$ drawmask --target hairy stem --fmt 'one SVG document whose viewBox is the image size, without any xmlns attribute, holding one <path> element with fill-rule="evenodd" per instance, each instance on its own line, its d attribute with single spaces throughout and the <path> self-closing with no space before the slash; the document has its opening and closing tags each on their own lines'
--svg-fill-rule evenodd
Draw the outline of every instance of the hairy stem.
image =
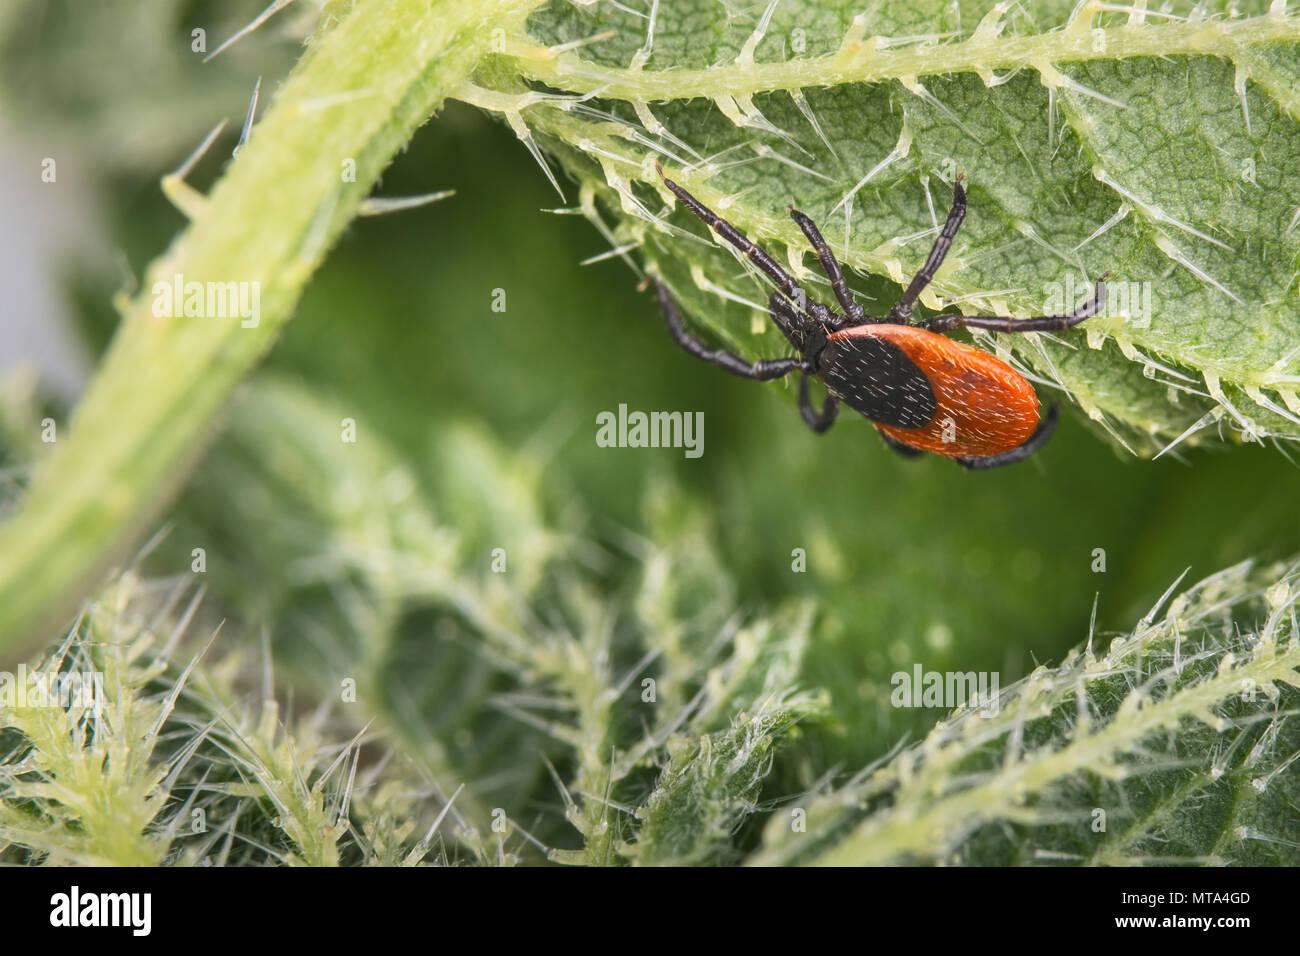
<svg viewBox="0 0 1300 956">
<path fill-rule="evenodd" d="M 233 390 L 274 342 L 310 277 L 392 157 L 490 50 L 494 29 L 521 30 L 524 18 L 542 0 L 360 0 L 348 15 L 311 46 L 279 91 L 273 105 L 207 200 L 186 204 L 194 220 L 169 251 L 150 266 L 141 292 L 126 308 L 115 342 L 52 455 L 38 471 L 25 506 L 0 532 L 0 651 L 11 657 L 92 585 L 95 576 L 155 514 L 182 476 Z M 257 282 L 261 313 L 256 325 L 233 318 L 159 318 L 154 315 L 154 282 L 171 283 L 178 274 L 187 282 Z"/>
</svg>

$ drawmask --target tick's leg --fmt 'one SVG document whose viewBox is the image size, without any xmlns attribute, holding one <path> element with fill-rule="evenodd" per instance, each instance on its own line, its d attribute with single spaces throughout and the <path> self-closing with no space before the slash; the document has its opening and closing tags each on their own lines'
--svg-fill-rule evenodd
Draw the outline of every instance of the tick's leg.
<svg viewBox="0 0 1300 956">
<path fill-rule="evenodd" d="M 799 314 L 795 306 L 786 299 L 778 292 L 773 292 L 769 299 L 769 314 L 772 320 L 792 344 L 796 343 L 796 332 L 807 322 Z"/>
<path fill-rule="evenodd" d="M 799 389 L 799 408 L 803 419 L 810 429 L 819 434 L 823 433 L 831 427 L 837 417 L 838 409 L 838 402 L 834 396 L 828 394 L 824 400 L 822 409 L 819 413 L 811 404 L 809 391 L 809 376 L 806 372 L 801 378 Z"/>
<path fill-rule="evenodd" d="M 866 319 L 865 309 L 855 301 L 848 288 L 840 267 L 831 249 L 812 220 L 800 211 L 791 207 L 789 211 L 793 219 L 800 227 L 816 252 L 837 299 L 845 313 L 845 318 L 828 323 L 833 328 L 863 324 Z"/>
<path fill-rule="evenodd" d="M 918 325 L 922 328 L 934 332 L 944 332 L 960 327 L 978 328 L 992 331 L 1018 333 L 1044 331 L 1056 331 L 1069 328 L 1098 313 L 1106 302 L 1106 278 L 1110 275 L 1109 271 L 1098 279 L 1092 299 L 1069 315 L 1040 316 L 1022 319 L 1002 316 L 984 316 L 974 317 L 941 315 Z"/>
<path fill-rule="evenodd" d="M 958 174 L 954 186 L 954 199 L 944 226 L 934 243 L 926 262 L 914 277 L 903 295 L 890 311 L 886 321 L 893 323 L 907 323 L 918 296 L 934 277 L 949 250 L 966 214 L 966 194 L 962 182 L 965 174 Z"/>
<path fill-rule="evenodd" d="M 796 302 L 803 302 L 806 298 L 797 283 L 775 260 L 728 222 L 706 207 L 680 185 L 664 176 L 662 169 L 656 162 L 656 168 L 666 187 L 685 205 L 711 228 L 743 253 L 774 281 L 785 295 Z"/>
<path fill-rule="evenodd" d="M 658 299 L 668 328 L 675 342 L 687 353 L 741 377 L 760 380 L 771 380 L 804 368 L 804 361 L 797 359 L 782 359 L 747 361 L 731 353 L 721 350 L 711 350 L 687 331 L 683 324 L 677 307 L 665 285 L 656 278 L 655 283 Z"/>
<path fill-rule="evenodd" d="M 885 445 L 895 452 L 903 457 L 911 459 L 924 454 L 923 450 L 915 448 L 904 443 L 883 432 L 878 430 L 880 436 Z"/>
<path fill-rule="evenodd" d="M 1059 407 L 1053 403 L 1032 435 L 1018 447 L 1002 453 L 986 457 L 966 458 L 954 458 L 955 462 L 965 468 L 973 470 L 989 469 L 1015 463 L 1023 460 L 1039 450 L 1046 442 L 1056 427 L 1059 415 Z"/>
</svg>

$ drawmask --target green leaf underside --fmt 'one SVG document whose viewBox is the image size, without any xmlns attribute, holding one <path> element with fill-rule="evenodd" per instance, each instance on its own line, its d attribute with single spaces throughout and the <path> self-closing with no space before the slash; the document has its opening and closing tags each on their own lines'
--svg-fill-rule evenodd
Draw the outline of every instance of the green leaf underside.
<svg viewBox="0 0 1300 956">
<path fill-rule="evenodd" d="M 619 248 L 635 245 L 646 269 L 663 274 L 704 334 L 752 358 L 788 354 L 788 344 L 762 317 L 770 285 L 719 245 L 657 185 L 650 160 L 660 157 L 672 176 L 795 269 L 814 297 L 834 301 L 786 207 L 792 203 L 819 221 L 871 313 L 882 314 L 923 260 L 951 199 L 950 181 L 958 170 L 969 175 L 970 211 L 956 244 L 922 304 L 972 314 L 1033 315 L 1074 306 L 1101 272 L 1114 270 L 1109 312 L 1061 335 L 975 337 L 1045 383 L 1064 388 L 1093 419 L 1134 450 L 1154 451 L 1181 437 L 1300 437 L 1300 308 L 1295 281 L 1300 250 L 1300 124 L 1300 18 L 1258 2 L 1189 21 L 1190 5 L 1144 16 L 1054 2 L 985 17 L 991 4 L 878 3 L 859 17 L 861 4 L 784 1 L 747 10 L 666 0 L 655 5 L 651 43 L 647 17 L 611 4 L 553 4 L 531 16 L 529 41 L 506 41 L 503 55 L 479 72 L 463 98 L 509 116 L 516 131 L 534 137 L 579 184 L 579 204 Z"/>
</svg>

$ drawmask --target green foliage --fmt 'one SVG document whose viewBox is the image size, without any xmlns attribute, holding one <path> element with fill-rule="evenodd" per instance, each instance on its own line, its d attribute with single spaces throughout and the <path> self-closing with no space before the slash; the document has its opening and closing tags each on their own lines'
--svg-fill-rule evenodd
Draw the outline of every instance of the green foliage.
<svg viewBox="0 0 1300 956">
<path fill-rule="evenodd" d="M 781 252 L 820 296 L 829 299 L 825 281 L 803 266 L 811 250 L 784 208 L 792 202 L 821 224 L 840 258 L 863 274 L 892 281 L 862 281 L 869 308 L 880 314 L 921 264 L 949 202 L 955 173 L 969 174 L 971 211 L 953 254 L 922 301 L 933 308 L 1018 316 L 1070 310 L 1103 271 L 1114 270 L 1109 314 L 1070 334 L 979 341 L 1015 358 L 1068 396 L 1121 443 L 1151 451 L 1218 424 L 1248 440 L 1300 434 L 1299 302 L 1294 279 L 1300 255 L 1300 179 L 1290 158 L 1300 153 L 1299 21 L 1280 4 L 1183 4 L 1148 15 L 1070 1 L 1014 7 L 903 0 L 870 5 L 786 0 L 739 15 L 728 6 L 664 0 L 651 21 L 618 4 L 551 5 L 530 19 L 532 39 L 510 46 L 508 60 L 479 76 L 506 96 L 469 98 L 527 124 L 580 184 L 584 211 L 623 244 L 639 246 L 647 268 L 667 278 L 689 312 L 719 340 L 749 356 L 782 354 L 788 345 L 759 313 L 769 288 L 751 265 L 738 270 L 731 252 L 698 239 L 702 229 L 656 182 L 650 160 L 662 156 L 672 175 L 752 237 Z M 566 95 L 539 99 L 514 80 L 518 72 Z"/>
<path fill-rule="evenodd" d="M 362 838 L 361 828 L 407 832 L 410 802 L 389 791 L 370 792 L 372 773 L 356 779 L 361 734 L 341 748 L 322 741 L 321 714 L 294 722 L 293 733 L 281 723 L 276 702 L 268 697 L 256 703 L 240 697 L 233 682 L 245 672 L 238 655 L 227 655 L 215 666 L 198 666 L 204 647 L 184 665 L 168 662 L 180 652 L 198 595 L 181 618 L 168 611 L 186 586 L 162 590 L 167 600 L 159 605 L 156 589 L 128 573 L 97 598 L 59 648 L 33 665 L 37 674 L 80 679 L 60 698 L 34 699 L 10 684 L 5 708 L 0 709 L 0 737 L 5 743 L 0 770 L 0 859 L 10 863 L 93 866 L 271 862 L 333 865 L 345 850 L 377 858 L 384 851 Z"/>
<path fill-rule="evenodd" d="M 55 450 L 25 505 L 0 531 L 0 643 L 12 644 L 25 637 L 66 598 L 65 590 L 84 586 L 122 536 L 150 517 L 160 492 L 174 484 L 178 470 L 193 454 L 238 383 L 265 353 L 290 315 L 303 287 L 343 228 L 351 221 L 387 163 L 417 127 L 455 91 L 486 51 L 493 23 L 513 24 L 540 0 L 492 0 L 480 3 L 444 2 L 436 15 L 410 0 L 381 0 L 359 5 L 339 23 L 328 22 L 276 95 L 257 132 L 208 197 L 199 196 L 178 180 L 164 178 L 164 186 L 193 223 L 146 272 L 139 296 L 119 298 L 123 323 L 77 411 L 74 435 Z M 247 321 L 161 322 L 155 314 L 155 282 L 170 283 L 179 275 L 184 281 L 257 283 L 261 315 Z"/>
<path fill-rule="evenodd" d="M 180 220 L 141 180 L 177 163 L 221 116 L 243 117 L 254 76 L 265 77 L 253 138 L 223 175 L 210 157 L 190 177 L 195 189 L 220 175 L 208 197 L 166 184 L 194 221 L 149 273 L 195 262 L 196 236 L 265 271 L 263 332 L 174 322 L 142 353 L 141 296 L 55 458 L 40 464 L 40 397 L 25 378 L 6 383 L 0 408 L 0 509 L 22 506 L 0 553 L 0 619 L 25 607 L 78 606 L 91 570 L 128 551 L 172 486 L 181 493 L 152 549 L 90 600 L 76 628 L 40 628 L 41 666 L 114 673 L 113 719 L 0 707 L 0 862 L 642 864 L 1295 862 L 1295 572 L 1271 561 L 1296 552 L 1295 469 L 1272 449 L 1206 441 L 1215 434 L 1291 435 L 1296 318 L 1295 15 L 1257 5 L 1187 23 L 1188 5 L 1129 24 L 1124 13 L 1041 3 L 980 24 L 989 4 L 879 4 L 859 23 L 851 5 L 781 1 L 745 59 L 766 10 L 660 1 L 654 26 L 612 4 L 549 4 L 525 22 L 522 10 L 395 63 L 367 63 L 360 50 L 419 43 L 432 22 L 344 47 L 339 37 L 420 5 L 328 3 L 302 63 L 275 94 L 287 44 L 310 28 L 282 17 L 207 64 L 186 54 L 192 18 L 221 40 L 262 7 L 165 6 L 175 49 L 151 49 L 147 96 L 129 73 L 98 77 L 81 49 L 103 30 L 64 9 L 0 21 L 5 104 L 58 73 L 50 108 L 97 159 L 116 243 L 137 264 L 154 258 Z M 767 289 L 668 200 L 648 163 L 658 148 L 674 174 L 825 291 L 784 208 L 792 200 L 823 222 L 868 307 L 883 310 L 924 255 L 954 168 L 972 177 L 971 216 L 926 305 L 1031 314 L 1066 274 L 1153 282 L 1150 325 L 1112 315 L 1062 337 L 993 341 L 1138 451 L 1169 443 L 1199 421 L 1191 463 L 1123 461 L 1070 420 L 1034 463 L 974 480 L 942 461 L 899 462 L 883 453 L 866 422 L 845 420 L 822 439 L 806 434 L 778 388 L 733 381 L 676 353 L 632 272 L 661 270 L 705 334 L 754 357 L 786 352 L 757 309 Z M 591 416 L 618 405 L 707 410 L 706 456 L 594 448 Z M 999 715 L 890 707 L 892 673 L 928 669 L 1002 673 Z M 457 190 L 430 210 L 347 223 L 381 170 L 385 197 Z M 393 70 L 392 101 L 333 100 L 308 136 L 296 108 Z M 104 341 L 117 323 L 101 281 L 81 280 L 90 339 Z M 506 118 L 500 125 L 454 103 L 386 170 L 386 163 L 445 95 Z M 1187 565 L 1218 574 L 1142 616 L 1162 587 Z M 282 257 L 324 207 L 331 217 L 312 261 Z M 543 150 L 566 196 L 567 219 L 535 212 L 557 201 L 535 159 Z M 352 147 L 369 151 L 356 185 L 325 176 Z M 265 371 L 234 389 L 296 310 Z M 191 566 L 195 547 L 206 552 L 201 601 Z M 1240 302 L 1170 257 L 1180 251 Z M 148 143 L 111 132 L 149 128 Z M 491 13 L 447 1 L 466 19 Z"/>
<path fill-rule="evenodd" d="M 1158 622 L 1156 607 L 1129 634 L 1114 638 L 1105 651 L 1091 646 L 1072 652 L 1059 667 L 1041 667 L 1000 696 L 995 714 L 974 706 L 953 713 L 916 746 L 808 804 L 806 832 L 792 832 L 787 819 L 775 814 L 765 830 L 765 846 L 755 863 L 858 864 L 937 862 L 974 865 L 1056 863 L 1293 865 L 1300 823 L 1290 809 L 1298 787 L 1288 768 L 1300 753 L 1300 739 L 1293 717 L 1300 680 L 1297 568 L 1274 567 L 1256 572 L 1242 564 L 1212 576 L 1176 596 Z"/>
<path fill-rule="evenodd" d="M 269 656 L 232 651 L 228 634 L 195 647 L 198 595 L 181 611 L 186 584 L 147 586 L 130 573 L 100 597 L 42 671 L 102 670 L 109 708 L 98 719 L 77 708 L 5 707 L 7 755 L 0 771 L 0 851 L 12 862 L 280 862 L 322 865 L 432 860 L 509 864 L 544 857 L 569 864 L 1170 862 L 1294 864 L 1297 735 L 1291 717 L 1300 680 L 1299 577 L 1295 568 L 1234 566 L 1164 600 L 1104 650 L 1089 646 L 1001 691 L 994 714 L 959 708 L 919 743 L 838 782 L 805 778 L 803 796 L 773 789 L 773 762 L 830 713 L 827 696 L 798 689 L 814 621 L 812 607 L 797 603 L 745 620 L 727 610 L 731 589 L 698 515 L 651 522 L 655 545 L 636 561 L 605 554 L 598 575 L 574 563 L 572 548 L 550 550 L 537 580 L 488 572 L 447 542 L 456 533 L 434 516 L 445 511 L 406 484 L 401 513 L 426 516 L 417 536 L 389 538 L 381 506 L 360 522 L 326 518 L 339 532 L 313 562 L 285 578 L 326 585 L 348 612 L 333 620 L 307 604 L 285 623 L 313 634 L 308 657 L 295 659 L 281 632 L 268 644 L 327 703 L 282 727 Z M 285 495 L 283 476 L 343 459 L 336 444 L 314 440 L 335 428 L 337 411 L 281 383 L 251 394 L 232 430 L 251 433 L 289 415 L 302 438 L 259 474 L 246 473 L 240 493 Z M 388 451 L 373 447 L 352 455 L 357 474 L 385 465 Z M 358 769 L 362 741 L 383 740 L 390 755 Z M 504 452 L 492 450 L 498 475 L 530 469 Z M 537 486 L 519 482 L 514 510 L 526 512 Z M 451 458 L 450 470 L 478 474 L 482 459 Z M 342 645 L 353 634 L 382 639 L 362 652 Z M 419 789 L 437 795 L 434 811 L 410 798 Z M 404 614 L 375 617 L 396 598 Z M 546 525 L 517 532 L 565 537 Z M 213 829 L 193 831 L 196 809 Z M 766 820 L 758 847 L 750 820 Z M 402 487 L 400 466 L 384 483 Z"/>
<path fill-rule="evenodd" d="M 259 434 L 289 422 L 299 439 L 241 475 L 238 492 L 255 511 L 264 497 L 299 501 L 314 519 L 299 523 L 285 511 L 262 547 L 302 554 L 305 536 L 325 529 L 329 542 L 314 542 L 316 557 L 281 577 L 305 590 L 321 584 L 345 607 L 344 619 L 327 617 L 303 595 L 285 630 L 313 629 L 311 644 L 281 651 L 281 633 L 269 643 L 318 694 L 356 705 L 349 721 L 392 735 L 399 773 L 373 775 L 375 781 L 439 782 L 450 779 L 505 780 L 454 801 L 458 859 L 511 862 L 536 845 L 535 823 L 484 801 L 489 794 L 507 807 L 550 806 L 549 831 L 563 818 L 580 838 L 579 848 L 542 848 L 562 862 L 708 862 L 733 859 L 732 830 L 759 809 L 757 795 L 776 751 L 798 721 L 824 713 L 825 699 L 794 688 L 811 625 L 811 611 L 795 607 L 741 627 L 730 613 L 696 614 L 685 627 L 662 620 L 662 609 L 727 600 L 726 581 L 679 575 L 707 545 L 696 516 L 661 534 L 669 550 L 650 555 L 625 604 L 649 613 L 612 617 L 593 580 L 552 545 L 564 537 L 543 526 L 511 525 L 513 541 L 536 536 L 542 576 L 486 574 L 453 544 L 458 532 L 437 523 L 402 469 L 377 442 L 352 451 L 336 440 L 338 412 L 288 384 L 258 387 L 241 405 L 232 433 L 263 448 Z M 322 742 L 324 708 L 289 734 L 279 723 L 268 670 L 260 698 L 238 695 L 235 681 L 271 664 L 224 654 L 214 667 L 193 660 L 169 683 L 161 680 L 195 608 L 175 619 L 176 590 L 155 617 L 147 613 L 147 589 L 129 575 L 95 603 L 64 649 L 37 667 L 42 672 L 102 667 L 114 713 L 98 722 L 76 708 L 5 707 L 4 725 L 14 730 L 0 793 L 11 859 L 53 862 L 195 862 L 216 849 L 221 833 L 191 843 L 177 834 L 196 809 L 229 824 L 223 838 L 250 844 L 233 862 L 276 861 L 330 866 L 346 860 L 382 863 L 364 832 L 388 833 L 388 857 L 419 859 L 429 847 L 382 786 L 379 803 L 351 791 L 362 730 L 342 749 Z M 528 473 L 527 465 L 486 448 L 454 456 L 453 487 L 479 474 L 490 455 L 500 495 L 509 495 L 508 472 Z M 535 485 L 519 480 L 501 510 L 520 516 L 535 508 Z M 391 496 L 368 507 L 362 491 L 379 485 Z M 268 826 L 283 834 L 274 842 L 259 833 Z M 335 476 L 313 490 L 311 475 Z M 389 522 L 400 505 L 402 534 Z M 347 643 L 356 634 L 373 641 L 360 647 Z M 512 545 L 512 561 L 530 556 Z"/>
</svg>

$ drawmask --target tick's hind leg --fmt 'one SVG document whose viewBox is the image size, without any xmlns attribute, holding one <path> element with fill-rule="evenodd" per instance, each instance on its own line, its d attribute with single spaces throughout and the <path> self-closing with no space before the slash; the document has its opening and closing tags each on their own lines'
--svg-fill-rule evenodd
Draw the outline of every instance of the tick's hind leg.
<svg viewBox="0 0 1300 956">
<path fill-rule="evenodd" d="M 809 376 L 806 372 L 801 378 L 799 389 L 799 407 L 803 420 L 808 427 L 816 433 L 820 434 L 829 429 L 836 419 L 838 412 L 838 401 L 833 395 L 827 394 L 820 413 L 812 405 L 809 392 Z"/>
<path fill-rule="evenodd" d="M 780 359 L 749 361 L 726 351 L 710 349 L 685 329 L 675 302 L 664 283 L 656 277 L 654 282 L 659 303 L 667 326 L 675 342 L 687 353 L 741 377 L 760 380 L 771 380 L 805 367 L 803 361 L 798 359 Z"/>
<path fill-rule="evenodd" d="M 1021 461 L 1038 451 L 1046 442 L 1056 427 L 1059 415 L 1059 407 L 1053 403 L 1032 435 L 1018 447 L 992 456 L 972 458 L 954 458 L 957 464 L 971 470 L 983 470 L 1011 464 Z"/>
<path fill-rule="evenodd" d="M 912 459 L 921 456 L 925 452 L 921 449 L 917 449 L 898 440 L 878 429 L 878 433 L 886 446 L 896 453 L 905 458 Z"/>
</svg>

